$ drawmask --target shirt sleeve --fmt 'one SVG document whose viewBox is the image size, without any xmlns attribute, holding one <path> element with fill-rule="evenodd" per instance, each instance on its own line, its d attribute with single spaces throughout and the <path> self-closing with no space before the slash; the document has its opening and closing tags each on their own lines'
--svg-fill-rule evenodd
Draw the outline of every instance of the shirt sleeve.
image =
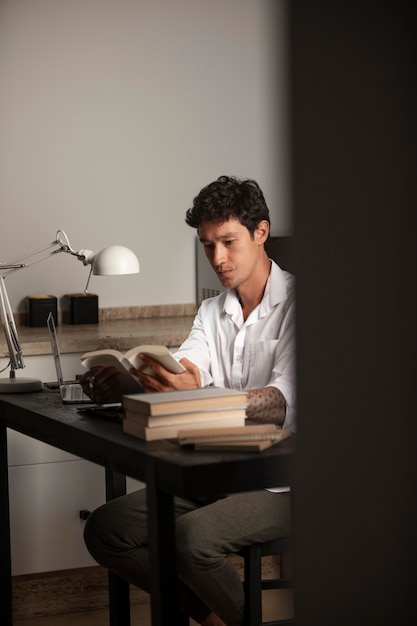
<svg viewBox="0 0 417 626">
<path fill-rule="evenodd" d="M 174 355 L 177 360 L 186 358 L 199 367 L 202 385 L 203 387 L 211 385 L 213 381 L 211 374 L 211 357 L 209 343 L 205 333 L 202 321 L 201 306 L 195 318 L 189 335 Z"/>
<path fill-rule="evenodd" d="M 296 431 L 296 359 L 295 336 L 295 308 L 293 305 L 286 318 L 285 326 L 280 336 L 275 355 L 275 360 L 270 380 L 267 386 L 275 387 L 281 391 L 286 401 L 286 416 L 283 424 L 283 428 L 288 428 L 294 432 Z"/>
</svg>

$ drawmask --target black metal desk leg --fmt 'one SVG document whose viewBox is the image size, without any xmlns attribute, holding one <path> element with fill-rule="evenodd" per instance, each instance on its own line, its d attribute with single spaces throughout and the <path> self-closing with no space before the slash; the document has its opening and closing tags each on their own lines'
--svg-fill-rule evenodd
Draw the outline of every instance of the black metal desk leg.
<svg viewBox="0 0 417 626">
<path fill-rule="evenodd" d="M 129 584 L 126 580 L 111 572 L 108 573 L 109 596 L 109 614 L 110 626 L 130 626 L 130 605 Z M 126 494 L 126 476 L 117 472 L 112 471 L 106 467 L 105 470 L 106 492 L 106 501 L 108 501 L 122 495 Z"/>
<path fill-rule="evenodd" d="M 106 467 L 105 470 L 106 502 L 115 498 L 126 494 L 126 476 L 118 472 L 113 471 Z"/>
<path fill-rule="evenodd" d="M 11 565 L 10 528 L 9 505 L 8 474 L 7 435 L 7 428 L 1 424 L 0 429 L 0 527 L 1 531 L 0 548 L 0 623 L 5 626 L 12 626 L 13 622 L 12 617 L 12 588 Z"/>
<path fill-rule="evenodd" d="M 178 602 L 175 547 L 175 524 L 173 502 L 173 496 L 158 489 L 157 480 L 153 459 L 146 458 L 146 474 L 148 518 L 150 572 L 151 604 L 152 626 L 188 626 L 189 618 L 179 611 Z"/>
<path fill-rule="evenodd" d="M 126 580 L 109 571 L 108 574 L 108 582 L 109 588 L 108 592 L 109 596 L 109 620 L 110 626 L 130 626 L 130 604 L 129 585 Z"/>
</svg>

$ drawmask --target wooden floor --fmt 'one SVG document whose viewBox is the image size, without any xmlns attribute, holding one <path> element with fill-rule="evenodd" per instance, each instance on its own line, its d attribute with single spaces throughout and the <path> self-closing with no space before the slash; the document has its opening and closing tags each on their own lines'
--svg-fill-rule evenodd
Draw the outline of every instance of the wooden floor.
<svg viewBox="0 0 417 626">
<path fill-rule="evenodd" d="M 14 626 L 109 626 L 108 611 L 104 609 L 79 612 L 45 616 L 14 620 Z M 263 600 L 264 620 L 280 619 L 292 616 L 292 594 L 290 590 L 271 590 L 263 592 Z M 131 622 L 132 626 L 150 626 L 150 606 L 147 602 L 132 606 L 131 611 Z M 190 620 L 190 626 L 197 624 L 192 620 Z"/>
<path fill-rule="evenodd" d="M 109 626 L 108 605 L 108 575 L 107 570 L 99 566 L 85 568 L 13 577 L 13 626 L 78 626 Z M 291 589 L 263 590 L 263 621 L 285 619 L 293 616 L 293 595 Z M 131 626 L 147 626 L 151 624 L 149 595 L 136 587 L 130 585 Z M 282 566 L 286 576 L 291 576 L 291 562 L 290 555 L 286 555 L 282 564 L 278 556 L 263 556 L 262 567 L 262 579 L 279 577 Z M 243 577 L 243 559 L 236 555 L 229 555 L 241 578 Z M 190 620 L 190 626 L 196 625 L 194 621 Z"/>
</svg>

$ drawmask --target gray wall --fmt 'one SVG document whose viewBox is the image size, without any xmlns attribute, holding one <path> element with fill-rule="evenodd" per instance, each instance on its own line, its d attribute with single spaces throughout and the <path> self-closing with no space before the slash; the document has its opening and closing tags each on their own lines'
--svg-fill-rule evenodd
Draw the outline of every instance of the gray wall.
<svg viewBox="0 0 417 626">
<path fill-rule="evenodd" d="M 256 178 L 263 188 L 271 210 L 274 234 L 287 234 L 292 228 L 289 206 L 287 68 L 285 2 L 271 0 L 16 0 L 0 4 L 0 204 L 1 210 L 0 259 L 3 263 L 53 242 L 58 228 L 64 229 L 75 249 L 88 248 L 96 251 L 114 242 L 133 248 L 141 262 L 141 273 L 135 277 L 93 278 L 89 290 L 100 295 L 100 306 L 186 303 L 195 301 L 194 231 L 184 224 L 184 213 L 201 187 L 223 173 Z M 27 294 L 50 293 L 59 296 L 84 289 L 88 272 L 80 263 L 64 254 L 8 278 L 8 287 L 14 310 L 23 310 L 23 299 Z"/>
</svg>

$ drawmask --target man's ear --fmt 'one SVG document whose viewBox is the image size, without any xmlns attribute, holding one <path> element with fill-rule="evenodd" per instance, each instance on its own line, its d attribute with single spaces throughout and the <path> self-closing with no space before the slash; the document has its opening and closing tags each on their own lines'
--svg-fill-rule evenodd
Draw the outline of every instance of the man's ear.
<svg viewBox="0 0 417 626">
<path fill-rule="evenodd" d="M 264 244 L 268 238 L 270 226 L 268 221 L 267 220 L 263 220 L 258 223 L 258 224 L 254 232 L 254 237 L 258 244 Z"/>
</svg>

